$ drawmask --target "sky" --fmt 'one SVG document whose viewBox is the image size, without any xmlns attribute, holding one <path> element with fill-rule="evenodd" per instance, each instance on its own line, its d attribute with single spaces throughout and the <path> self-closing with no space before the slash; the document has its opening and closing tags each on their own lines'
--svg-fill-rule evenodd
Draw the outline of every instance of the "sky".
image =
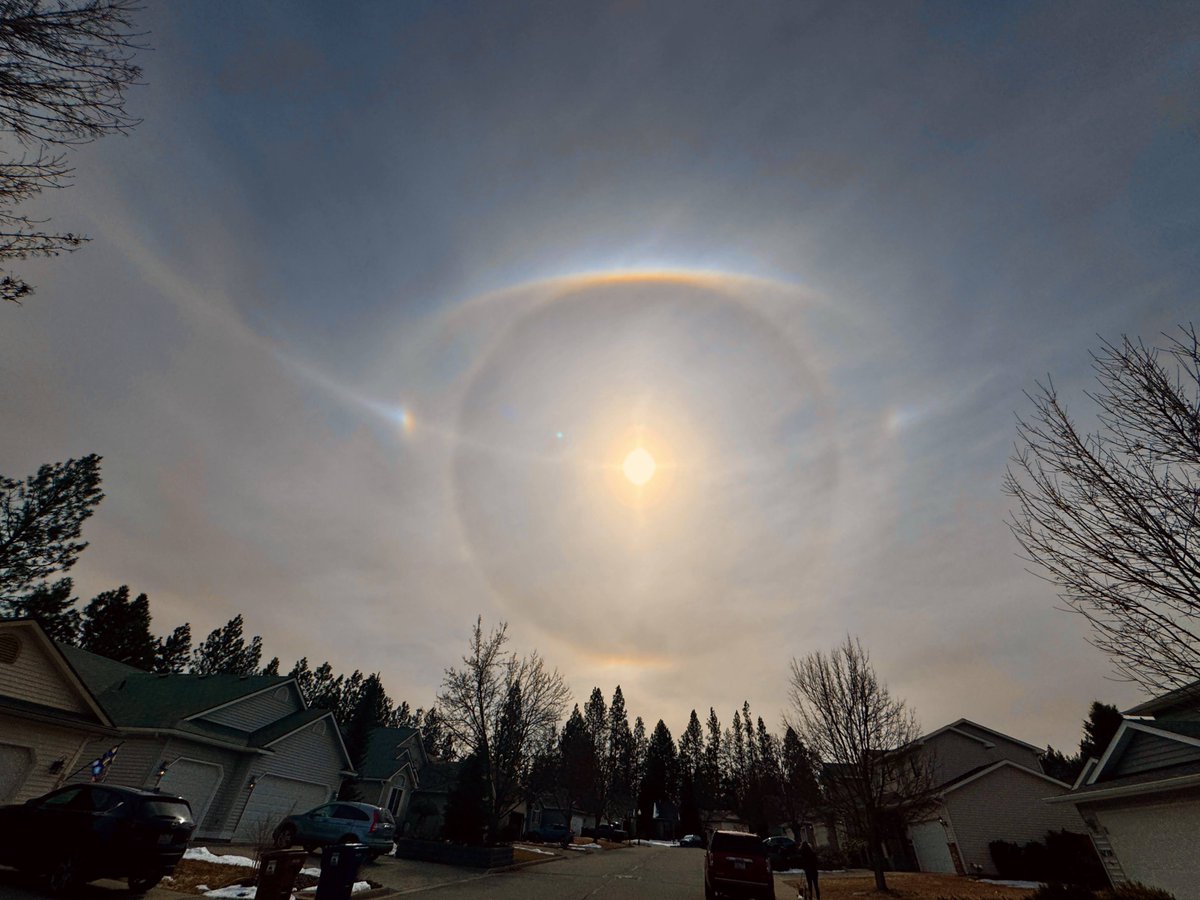
<svg viewBox="0 0 1200 900">
<path fill-rule="evenodd" d="M 744 700 L 776 730 L 786 712 L 789 661 L 858 635 L 893 693 L 911 703 L 927 731 L 964 716 L 1034 744 L 1073 749 L 1092 699 L 1130 706 L 1141 698 L 1088 642 L 1088 629 L 1021 560 L 1001 483 L 1029 392 L 1048 375 L 1085 422 L 1092 350 L 1125 334 L 1153 341 L 1200 310 L 1200 8 L 1184 3 L 400 3 L 179 1 L 145 8 L 144 82 L 127 93 L 138 128 L 71 151 L 76 183 L 26 208 L 93 241 L 68 257 L 13 266 L 38 289 L 21 307 L 0 308 L 0 473 L 21 478 L 43 462 L 101 453 L 106 498 L 84 530 L 90 546 L 72 572 L 82 600 L 123 583 L 148 594 L 158 634 L 187 620 L 197 640 L 239 612 L 270 656 L 381 673 L 392 698 L 428 706 L 447 666 L 458 663 L 475 619 L 508 623 L 512 649 L 539 652 L 565 675 L 578 702 L 621 685 L 631 713 L 682 732 L 691 708 L 728 722 Z M 654 459 L 653 478 L 635 487 L 621 466 L 638 447 Z"/>
</svg>

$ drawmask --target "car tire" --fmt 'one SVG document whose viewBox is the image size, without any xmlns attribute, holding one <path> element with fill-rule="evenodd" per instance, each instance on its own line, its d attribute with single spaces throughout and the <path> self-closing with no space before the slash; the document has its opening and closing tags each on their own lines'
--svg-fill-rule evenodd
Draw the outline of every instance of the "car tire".
<svg viewBox="0 0 1200 900">
<path fill-rule="evenodd" d="M 60 858 L 54 862 L 46 873 L 47 888 L 51 894 L 62 895 L 76 887 L 80 881 L 79 863 L 75 857 L 69 855 Z"/>
<path fill-rule="evenodd" d="M 296 830 L 293 826 L 282 826 L 275 832 L 274 841 L 274 845 L 276 849 L 286 849 L 292 846 L 295 840 Z"/>
<path fill-rule="evenodd" d="M 132 876 L 128 877 L 129 893 L 137 895 L 144 894 L 158 884 L 162 880 L 163 876 L 160 872 L 159 874 L 139 876 Z"/>
</svg>

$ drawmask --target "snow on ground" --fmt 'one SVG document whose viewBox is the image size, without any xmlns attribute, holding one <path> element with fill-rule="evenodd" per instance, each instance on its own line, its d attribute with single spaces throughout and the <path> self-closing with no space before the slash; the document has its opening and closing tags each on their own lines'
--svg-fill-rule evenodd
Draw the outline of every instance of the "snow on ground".
<svg viewBox="0 0 1200 900">
<path fill-rule="evenodd" d="M 569 844 L 563 849 L 579 851 L 593 851 L 603 849 L 597 844 L 593 843 L 591 844 Z"/>
<path fill-rule="evenodd" d="M 352 893 L 360 893 L 371 889 L 370 883 L 365 881 L 354 882 L 352 889 Z M 304 897 L 314 894 L 317 888 L 314 885 L 313 887 L 302 889 L 296 892 L 296 895 Z"/>
<path fill-rule="evenodd" d="M 518 848 L 524 851 L 536 854 L 551 856 L 556 856 L 557 854 L 553 851 L 540 848 L 528 845 L 523 844 L 519 845 L 514 845 L 514 848 Z"/>
<path fill-rule="evenodd" d="M 665 841 L 657 840 L 643 839 L 639 842 L 644 845 L 667 847 L 678 847 L 678 841 Z"/>
<path fill-rule="evenodd" d="M 230 855 L 221 856 L 212 853 L 205 847 L 192 847 L 186 851 L 183 858 L 218 864 L 254 868 L 254 861 L 246 857 Z"/>
<path fill-rule="evenodd" d="M 231 900 L 237 900 L 237 898 L 242 898 L 242 900 L 253 900 L 256 894 L 256 887 L 233 886 L 219 889 L 206 891 L 203 896 L 215 898 L 231 898 Z"/>
<path fill-rule="evenodd" d="M 315 877 L 320 877 L 321 871 L 319 867 L 302 868 L 299 873 L 301 875 L 305 875 Z"/>
<path fill-rule="evenodd" d="M 1041 882 L 1029 881 L 989 879 L 979 879 L 980 883 L 984 883 L 1017 888 L 1035 890 L 1044 886 Z"/>
</svg>

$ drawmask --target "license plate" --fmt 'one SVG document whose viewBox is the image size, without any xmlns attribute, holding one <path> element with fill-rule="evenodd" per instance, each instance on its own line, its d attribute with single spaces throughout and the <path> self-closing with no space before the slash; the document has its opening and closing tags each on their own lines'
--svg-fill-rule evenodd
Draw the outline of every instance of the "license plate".
<svg viewBox="0 0 1200 900">
<path fill-rule="evenodd" d="M 168 845 L 172 843 L 172 834 L 166 833 L 158 836 L 158 845 Z"/>
<path fill-rule="evenodd" d="M 737 860 L 739 861 L 734 861 L 734 868 L 738 870 L 742 870 L 746 869 L 746 863 L 743 861 Z"/>
</svg>

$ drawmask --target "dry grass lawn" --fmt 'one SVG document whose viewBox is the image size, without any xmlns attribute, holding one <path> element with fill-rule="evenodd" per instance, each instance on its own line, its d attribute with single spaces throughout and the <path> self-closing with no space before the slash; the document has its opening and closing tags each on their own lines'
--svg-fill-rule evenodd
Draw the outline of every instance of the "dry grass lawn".
<svg viewBox="0 0 1200 900">
<path fill-rule="evenodd" d="M 1032 894 L 1032 890 L 989 884 L 959 876 L 924 873 L 895 872 L 886 874 L 889 895 L 876 893 L 873 875 L 843 875 L 822 873 L 820 879 L 821 900 L 870 900 L 889 896 L 903 900 L 1024 900 Z M 803 876 L 787 876 L 783 882 L 799 891 L 805 884 Z M 789 895 L 780 893 L 779 900 L 790 900 Z"/>
</svg>

